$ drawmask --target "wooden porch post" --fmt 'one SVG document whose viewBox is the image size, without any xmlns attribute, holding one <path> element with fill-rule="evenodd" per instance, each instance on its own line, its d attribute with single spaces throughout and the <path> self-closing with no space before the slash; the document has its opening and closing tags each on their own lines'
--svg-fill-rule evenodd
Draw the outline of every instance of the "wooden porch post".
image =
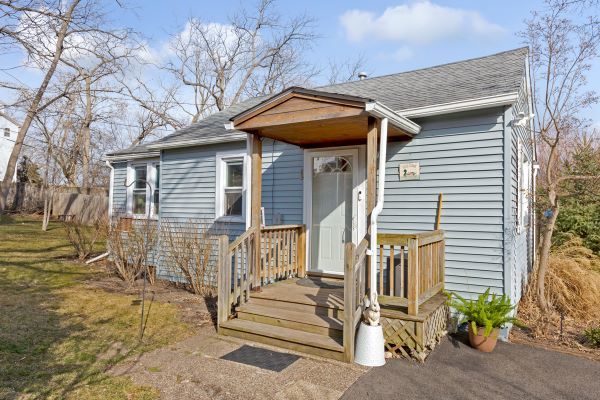
<svg viewBox="0 0 600 400">
<path fill-rule="evenodd" d="M 253 268 L 254 274 L 254 289 L 260 289 L 261 273 L 261 206 L 262 184 L 262 142 L 260 137 L 251 133 L 251 222 L 251 227 L 255 232 L 253 244 L 254 266 Z"/>
<path fill-rule="evenodd" d="M 367 144 L 367 189 L 366 201 L 367 227 L 367 232 L 370 233 L 371 214 L 375 206 L 376 202 L 377 172 L 377 151 L 378 129 L 378 121 L 373 117 L 368 117 Z M 371 274 L 370 270 L 371 262 L 370 255 L 367 259 L 367 266 L 366 270 L 367 278 L 367 287 L 371 289 Z M 373 240 L 374 238 L 369 239 Z"/>
</svg>

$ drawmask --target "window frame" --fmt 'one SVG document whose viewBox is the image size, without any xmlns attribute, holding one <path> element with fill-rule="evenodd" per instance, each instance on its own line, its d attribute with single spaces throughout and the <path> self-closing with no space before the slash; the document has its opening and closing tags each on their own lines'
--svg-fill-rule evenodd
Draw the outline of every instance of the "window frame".
<svg viewBox="0 0 600 400">
<path fill-rule="evenodd" d="M 11 131 L 10 127 L 4 127 L 3 130 L 3 137 L 8 138 L 12 137 L 11 136 Z"/>
<path fill-rule="evenodd" d="M 220 152 L 216 154 L 216 177 L 215 200 L 215 220 L 222 222 L 228 222 L 245 223 L 248 227 L 248 220 L 250 213 L 249 207 L 250 171 L 250 165 L 247 153 L 240 151 L 230 151 L 228 152 Z M 228 163 L 242 161 L 242 169 L 243 173 L 242 180 L 243 184 L 241 188 L 242 194 L 242 215 L 225 215 L 225 193 L 227 188 L 226 184 L 227 174 L 226 168 Z"/>
<path fill-rule="evenodd" d="M 156 185 L 157 176 L 156 171 L 156 167 L 160 167 L 160 160 L 145 160 L 143 161 L 133 161 L 128 163 L 127 172 L 127 179 L 126 183 L 127 187 L 127 215 L 132 218 L 141 219 L 149 218 L 152 219 L 157 219 L 160 214 L 160 181 L 159 184 L 159 208 L 158 212 L 154 212 L 154 191 L 157 190 Z M 133 212 L 133 195 L 135 190 L 134 187 L 135 171 L 136 167 L 143 167 L 146 166 L 146 179 L 150 184 L 152 191 L 145 183 L 145 213 L 136 213 Z"/>
</svg>

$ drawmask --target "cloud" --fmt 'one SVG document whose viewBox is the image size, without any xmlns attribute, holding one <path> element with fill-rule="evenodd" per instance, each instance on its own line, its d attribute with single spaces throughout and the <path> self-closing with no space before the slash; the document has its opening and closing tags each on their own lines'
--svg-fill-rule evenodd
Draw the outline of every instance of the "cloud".
<svg viewBox="0 0 600 400">
<path fill-rule="evenodd" d="M 360 42 L 370 38 L 404 43 L 411 45 L 424 45 L 455 38 L 482 37 L 491 37 L 506 32 L 502 27 L 487 20 L 477 11 L 448 7 L 435 4 L 429 1 L 423 1 L 409 4 L 404 4 L 387 8 L 381 15 L 369 11 L 359 10 L 349 10 L 340 16 L 340 22 L 345 32 L 347 39 L 353 42 Z"/>
</svg>

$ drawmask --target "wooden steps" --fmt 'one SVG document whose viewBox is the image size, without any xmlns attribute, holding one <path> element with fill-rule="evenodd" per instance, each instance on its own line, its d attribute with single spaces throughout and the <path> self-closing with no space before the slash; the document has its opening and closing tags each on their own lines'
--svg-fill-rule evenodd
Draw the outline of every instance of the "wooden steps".
<svg viewBox="0 0 600 400">
<path fill-rule="evenodd" d="M 225 335 L 232 336 L 265 344 L 319 356 L 343 361 L 344 357 L 343 347 L 340 340 L 329 336 L 306 332 L 299 330 L 288 328 L 236 318 L 228 321 L 220 326 L 220 333 Z"/>
<path fill-rule="evenodd" d="M 296 351 L 343 361 L 345 356 L 343 345 L 343 302 L 339 302 L 343 295 L 343 289 L 318 289 L 294 284 L 295 280 L 291 279 L 267 286 L 260 293 L 252 292 L 250 301 L 236 308 L 236 317 L 221 324 L 218 333 Z"/>
<path fill-rule="evenodd" d="M 253 299 L 251 302 L 237 309 L 237 318 L 244 320 L 248 320 L 307 332 L 341 338 L 343 330 L 343 323 L 340 319 L 322 314 L 295 311 L 283 308 L 270 307 L 261 305 L 255 305 Z"/>
</svg>

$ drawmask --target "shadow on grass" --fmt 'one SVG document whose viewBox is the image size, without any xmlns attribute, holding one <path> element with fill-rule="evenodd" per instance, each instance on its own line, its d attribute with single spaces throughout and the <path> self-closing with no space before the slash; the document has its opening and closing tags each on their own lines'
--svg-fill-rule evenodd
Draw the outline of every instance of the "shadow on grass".
<svg viewBox="0 0 600 400">
<path fill-rule="evenodd" d="M 48 287 L 39 286 L 25 290 L 9 280 L 0 280 L 0 387 L 5 388 L 0 390 L 0 398 L 17 398 L 22 395 L 32 399 L 44 399 L 50 397 L 65 398 L 74 390 L 84 385 L 100 383 L 109 377 L 101 373 L 136 351 L 134 347 L 124 352 L 109 353 L 111 342 L 96 344 L 85 343 L 90 332 L 78 315 L 63 314 L 58 311 L 65 298 Z M 104 358 L 99 359 L 98 355 L 107 354 Z"/>
</svg>

